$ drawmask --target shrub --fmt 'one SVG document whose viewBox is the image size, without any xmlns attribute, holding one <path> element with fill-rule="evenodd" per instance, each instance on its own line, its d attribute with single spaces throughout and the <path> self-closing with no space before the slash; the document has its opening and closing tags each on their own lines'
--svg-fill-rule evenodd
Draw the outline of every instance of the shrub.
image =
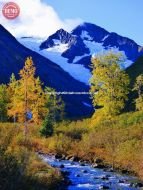
<svg viewBox="0 0 143 190">
<path fill-rule="evenodd" d="M 40 131 L 41 135 L 47 137 L 53 136 L 52 135 L 54 131 L 53 128 L 54 123 L 52 122 L 51 118 L 47 116 L 43 122 L 42 127 Z"/>
</svg>

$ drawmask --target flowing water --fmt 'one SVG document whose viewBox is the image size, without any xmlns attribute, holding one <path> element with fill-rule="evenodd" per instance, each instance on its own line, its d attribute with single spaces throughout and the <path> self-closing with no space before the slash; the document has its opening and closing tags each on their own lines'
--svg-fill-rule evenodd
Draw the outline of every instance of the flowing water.
<svg viewBox="0 0 143 190">
<path fill-rule="evenodd" d="M 138 190 L 141 188 L 135 188 L 131 187 L 131 181 L 135 180 L 136 178 L 134 177 L 122 175 L 117 173 L 104 171 L 103 169 L 96 169 L 91 166 L 92 165 L 86 164 L 83 166 L 79 163 L 78 162 L 74 162 L 67 160 L 63 160 L 55 159 L 55 157 L 53 156 L 42 156 L 42 159 L 46 162 L 52 166 L 57 167 L 55 168 L 60 168 L 60 170 L 64 172 L 68 172 L 70 174 L 68 175 L 70 182 L 71 180 L 71 185 L 69 185 L 68 190 L 98 190 L 102 189 L 119 190 Z"/>
</svg>

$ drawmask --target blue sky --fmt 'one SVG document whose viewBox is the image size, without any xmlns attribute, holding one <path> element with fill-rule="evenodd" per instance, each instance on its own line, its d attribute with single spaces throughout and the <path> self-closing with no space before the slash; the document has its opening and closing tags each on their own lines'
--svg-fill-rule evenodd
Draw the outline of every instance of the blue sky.
<svg viewBox="0 0 143 190">
<path fill-rule="evenodd" d="M 111 32 L 116 32 L 121 35 L 126 36 L 135 40 L 138 44 L 143 45 L 143 0 L 41 0 L 43 1 L 54 8 L 58 15 L 61 19 L 74 19 L 79 18 L 83 20 L 83 21 L 90 22 L 94 23 L 102 27 Z"/>
</svg>

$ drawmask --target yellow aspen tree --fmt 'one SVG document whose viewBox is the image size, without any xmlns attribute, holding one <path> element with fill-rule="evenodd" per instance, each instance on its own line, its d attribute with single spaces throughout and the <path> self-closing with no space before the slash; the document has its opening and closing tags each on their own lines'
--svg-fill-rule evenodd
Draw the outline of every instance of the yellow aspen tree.
<svg viewBox="0 0 143 190">
<path fill-rule="evenodd" d="M 141 111 L 143 110 L 143 74 L 139 75 L 136 79 L 136 81 L 134 85 L 134 89 L 132 90 L 137 91 L 138 97 L 135 101 L 136 105 L 136 110 Z"/>
<path fill-rule="evenodd" d="M 120 53 L 115 53 L 111 51 L 110 53 L 110 50 L 107 54 L 103 55 L 99 55 L 95 58 L 92 61 L 92 66 L 93 70 L 92 73 L 92 77 L 90 81 L 91 85 L 91 89 L 90 90 L 92 94 L 93 104 L 96 108 L 96 106 L 100 106 L 102 108 L 102 112 L 106 115 L 110 115 L 111 116 L 119 114 L 124 107 L 125 106 L 125 102 L 128 98 L 129 88 L 129 77 L 124 70 L 119 67 L 120 63 L 125 61 Z"/>
</svg>

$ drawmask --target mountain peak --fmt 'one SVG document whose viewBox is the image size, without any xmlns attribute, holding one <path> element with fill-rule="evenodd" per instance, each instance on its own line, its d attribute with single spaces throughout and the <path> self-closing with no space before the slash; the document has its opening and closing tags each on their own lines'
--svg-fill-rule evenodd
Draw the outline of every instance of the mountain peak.
<svg viewBox="0 0 143 190">
<path fill-rule="evenodd" d="M 62 28 L 58 30 L 54 33 L 54 34 L 48 37 L 48 39 L 41 44 L 40 49 L 43 50 L 41 49 L 51 48 L 55 46 L 57 46 L 61 44 L 67 44 L 69 47 L 71 43 L 75 43 L 74 42 L 76 38 L 76 37 L 69 33 L 63 29 Z"/>
<path fill-rule="evenodd" d="M 58 30 L 54 33 L 64 33 L 62 32 L 67 33 L 69 33 L 67 31 L 62 28 Z"/>
<path fill-rule="evenodd" d="M 83 23 L 76 27 L 71 33 L 74 35 L 78 35 L 78 36 L 82 34 L 83 31 L 85 31 L 89 33 L 89 35 L 94 36 L 96 35 L 94 34 L 98 35 L 101 35 L 101 33 L 103 38 L 103 35 L 106 35 L 110 33 L 103 28 L 101 28 L 101 27 L 91 23 L 85 22 L 83 22 Z"/>
</svg>

